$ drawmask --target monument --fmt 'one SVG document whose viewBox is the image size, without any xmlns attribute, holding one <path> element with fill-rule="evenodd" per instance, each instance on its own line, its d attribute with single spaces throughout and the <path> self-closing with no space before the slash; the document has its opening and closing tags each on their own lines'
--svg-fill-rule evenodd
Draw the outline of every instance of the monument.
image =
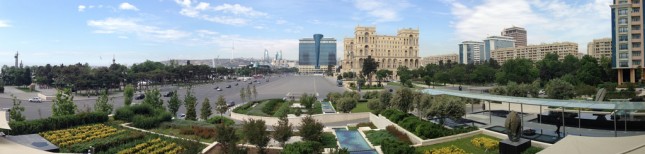
<svg viewBox="0 0 645 154">
<path fill-rule="evenodd" d="M 505 123 L 506 132 L 509 138 L 501 141 L 499 145 L 499 154 L 520 154 L 531 146 L 530 140 L 525 139 L 521 138 L 522 128 L 520 115 L 514 111 L 511 111 L 507 116 Z"/>
</svg>

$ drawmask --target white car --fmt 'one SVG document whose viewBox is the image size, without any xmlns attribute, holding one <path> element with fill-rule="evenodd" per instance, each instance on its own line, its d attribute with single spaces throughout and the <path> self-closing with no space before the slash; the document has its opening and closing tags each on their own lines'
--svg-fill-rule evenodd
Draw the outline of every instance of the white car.
<svg viewBox="0 0 645 154">
<path fill-rule="evenodd" d="M 545 91 L 544 90 L 540 90 L 539 93 L 539 95 L 545 95 Z"/>
<path fill-rule="evenodd" d="M 31 98 L 27 101 L 31 102 L 34 102 L 41 103 L 41 99 L 38 97 L 33 97 L 35 98 Z"/>
<path fill-rule="evenodd" d="M 218 91 L 222 91 L 223 90 L 219 88 L 215 89 Z"/>
</svg>

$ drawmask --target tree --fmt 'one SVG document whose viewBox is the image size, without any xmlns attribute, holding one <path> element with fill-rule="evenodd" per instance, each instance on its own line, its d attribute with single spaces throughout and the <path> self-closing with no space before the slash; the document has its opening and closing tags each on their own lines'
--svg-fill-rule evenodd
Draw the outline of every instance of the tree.
<svg viewBox="0 0 645 154">
<path fill-rule="evenodd" d="M 300 127 L 298 128 L 300 133 L 303 140 L 307 141 L 311 141 L 320 142 L 322 139 L 323 130 L 324 126 L 323 124 L 317 121 L 310 115 L 309 115 L 302 119 Z"/>
<path fill-rule="evenodd" d="M 25 119 L 26 119 L 24 115 L 22 115 L 22 111 L 23 113 L 25 109 L 22 105 L 21 107 L 21 101 L 19 100 L 12 94 L 11 97 L 12 97 L 13 105 L 9 112 L 10 114 L 10 120 L 13 121 L 25 121 Z"/>
<path fill-rule="evenodd" d="M 406 112 L 413 108 L 412 104 L 413 98 L 412 90 L 409 88 L 405 87 L 398 90 L 397 90 L 395 96 L 394 94 L 391 100 L 390 99 L 390 104 L 395 108 L 400 110 L 401 111 Z"/>
<path fill-rule="evenodd" d="M 223 115 L 228 109 L 229 108 L 223 95 L 220 95 L 217 100 L 216 105 L 216 109 L 219 114 L 220 112 L 220 116 L 224 116 Z"/>
<path fill-rule="evenodd" d="M 235 132 L 236 131 L 234 127 L 227 127 L 225 124 L 221 123 L 222 124 L 217 124 L 215 127 L 216 132 L 215 140 L 221 144 L 226 151 L 231 151 L 231 149 L 235 149 L 235 146 L 239 138 Z"/>
<path fill-rule="evenodd" d="M 394 140 L 388 138 L 388 139 L 383 140 L 381 143 L 381 148 L 384 154 L 415 154 L 416 152 L 414 148 L 403 142 L 402 141 Z"/>
<path fill-rule="evenodd" d="M 74 103 L 73 100 L 74 97 L 69 88 L 65 88 L 67 89 L 60 90 L 58 91 L 55 99 L 53 100 L 54 102 L 52 105 L 52 110 L 53 116 L 56 116 L 71 115 L 75 114 L 77 107 Z"/>
<path fill-rule="evenodd" d="M 297 142 L 285 145 L 283 150 L 282 153 L 283 154 L 313 154 L 320 153 L 323 148 L 323 146 L 320 142 L 310 141 L 300 141 L 302 142 Z"/>
<path fill-rule="evenodd" d="M 476 82 L 485 84 L 488 83 L 493 82 L 495 78 L 495 74 L 491 72 L 493 72 L 497 71 L 493 68 L 487 65 L 477 65 L 473 73 L 474 78 L 472 79 Z"/>
<path fill-rule="evenodd" d="M 586 55 L 577 63 L 580 65 L 577 65 L 579 69 L 577 71 L 575 75 L 578 80 L 585 84 L 590 85 L 596 85 L 602 82 L 601 78 L 602 70 L 597 61 L 596 58 L 592 57 L 588 55 Z M 640 81 L 640 75 L 636 75 L 637 79 L 636 82 Z M 642 69 L 638 69 L 636 70 L 640 70 Z"/>
<path fill-rule="evenodd" d="M 356 99 L 349 97 L 344 97 L 340 99 L 337 104 L 336 107 L 338 107 L 338 110 L 345 113 L 349 113 L 352 109 L 356 107 L 357 101 Z"/>
<path fill-rule="evenodd" d="M 191 88 L 188 88 L 184 100 L 185 103 L 184 104 L 187 111 L 186 112 L 186 120 L 193 120 L 193 121 L 197 120 L 196 109 L 196 100 L 195 96 L 192 95 Z"/>
<path fill-rule="evenodd" d="M 536 63 L 537 67 L 539 70 L 539 78 L 545 81 L 548 81 L 552 79 L 561 77 L 563 75 L 561 70 L 563 66 L 561 61 L 558 60 L 558 55 L 555 53 L 547 53 L 544 58 Z"/>
<path fill-rule="evenodd" d="M 243 101 L 244 102 L 246 98 L 245 91 L 246 90 L 242 87 L 240 90 L 240 97 L 241 101 Z"/>
<path fill-rule="evenodd" d="M 252 100 L 252 91 L 250 85 L 247 85 L 246 90 L 246 94 L 245 95 L 247 98 L 247 100 Z"/>
<path fill-rule="evenodd" d="M 278 122 L 278 124 L 273 126 L 274 130 L 273 135 L 272 134 L 273 139 L 279 142 L 281 146 L 284 146 L 284 143 L 290 139 L 293 134 L 293 125 L 289 123 L 289 121 L 287 117 L 280 117 L 280 119 Z"/>
<path fill-rule="evenodd" d="M 242 127 L 242 132 L 244 132 L 244 136 L 246 140 L 247 141 L 251 144 L 252 144 L 256 145 L 260 152 L 260 153 L 264 153 L 264 147 L 266 147 L 267 146 L 270 139 L 269 136 L 269 132 L 266 131 L 266 128 L 265 121 L 258 119 L 250 119 L 244 121 Z"/>
<path fill-rule="evenodd" d="M 377 115 L 386 108 L 383 106 L 381 106 L 381 104 L 379 100 L 380 99 L 369 99 L 367 103 L 368 103 L 368 108 L 373 111 L 371 112 Z"/>
<path fill-rule="evenodd" d="M 177 112 L 182 104 L 181 101 L 178 96 L 177 91 L 175 90 L 172 95 L 169 101 L 168 102 L 168 109 L 173 115 L 173 117 L 177 115 Z"/>
<path fill-rule="evenodd" d="M 391 93 L 386 90 L 381 90 L 380 92 L 379 101 L 380 105 L 378 105 L 384 109 L 390 108 L 391 106 L 390 102 L 392 97 L 392 93 Z"/>
<path fill-rule="evenodd" d="M 212 111 L 211 111 L 212 109 L 210 105 L 209 99 L 208 98 L 204 98 L 204 100 L 202 104 L 200 115 L 200 118 L 204 120 L 207 120 L 210 115 L 212 115 Z"/>
<path fill-rule="evenodd" d="M 453 83 L 460 83 L 462 84 L 466 82 L 467 80 L 466 81 L 467 76 L 465 68 L 461 65 L 458 65 L 454 67 L 449 71 L 451 79 L 455 82 Z"/>
<path fill-rule="evenodd" d="M 104 91 L 100 97 L 96 100 L 96 103 L 93 110 L 106 113 L 111 114 L 113 109 L 113 105 L 108 103 L 109 100 L 107 95 L 107 91 Z"/>
<path fill-rule="evenodd" d="M 397 68 L 397 75 L 399 76 L 400 82 L 403 85 L 410 87 L 412 87 L 412 85 L 410 81 L 408 81 L 412 78 L 412 74 L 411 71 L 407 68 L 409 67 L 403 66 L 401 66 Z"/>
<path fill-rule="evenodd" d="M 153 89 L 151 90 L 146 90 L 145 92 L 145 96 L 143 102 L 143 104 L 148 104 L 153 107 L 163 109 L 165 110 L 163 106 L 163 100 L 161 99 L 161 95 L 158 89 Z"/>
<path fill-rule="evenodd" d="M 417 116 L 421 117 L 425 117 L 427 113 L 427 111 L 431 106 L 431 96 L 428 94 L 423 93 L 419 92 L 415 92 L 415 98 L 414 100 L 415 108 L 417 112 Z"/>
<path fill-rule="evenodd" d="M 549 98 L 558 99 L 569 99 L 574 97 L 575 96 L 574 91 L 574 86 L 571 84 L 563 80 L 559 79 L 554 79 L 550 81 L 549 81 L 545 87 L 545 91 Z"/>
<path fill-rule="evenodd" d="M 128 106 L 132 103 L 132 101 L 134 94 L 134 89 L 132 85 L 130 84 L 129 84 L 125 86 L 124 93 L 124 103 L 127 107 Z"/>
<path fill-rule="evenodd" d="M 253 94 L 253 98 L 257 100 L 257 96 L 258 92 L 257 93 L 256 87 L 257 86 L 253 85 L 252 94 Z"/>
<path fill-rule="evenodd" d="M 450 75 L 446 72 L 437 72 L 433 77 L 435 81 L 442 83 L 445 85 L 446 83 L 450 82 Z"/>
<path fill-rule="evenodd" d="M 501 84 L 506 84 L 509 80 L 517 83 L 530 83 L 534 81 L 538 75 L 538 71 L 533 64 L 531 60 L 522 58 L 517 59 L 511 59 L 506 61 L 499 70 L 496 75 L 496 81 Z M 574 66 L 576 65 L 571 65 Z"/>
<path fill-rule="evenodd" d="M 464 100 L 463 100 L 459 98 L 448 96 L 438 96 L 433 99 L 433 100 L 428 112 L 428 115 L 437 117 L 441 120 L 439 121 L 443 126 L 444 118 L 451 118 L 455 119 L 465 115 L 466 114 L 465 109 L 464 110 L 465 106 Z"/>
<path fill-rule="evenodd" d="M 371 84 L 372 78 L 372 74 L 375 73 L 378 67 L 378 63 L 370 56 L 369 54 L 367 58 L 363 60 L 362 68 L 361 72 L 365 78 L 367 78 L 370 84 Z"/>
<path fill-rule="evenodd" d="M 300 102 L 306 109 L 310 109 L 312 108 L 314 103 L 315 103 L 316 99 L 314 95 L 315 94 L 309 95 L 306 93 L 305 93 L 301 95 Z"/>
</svg>

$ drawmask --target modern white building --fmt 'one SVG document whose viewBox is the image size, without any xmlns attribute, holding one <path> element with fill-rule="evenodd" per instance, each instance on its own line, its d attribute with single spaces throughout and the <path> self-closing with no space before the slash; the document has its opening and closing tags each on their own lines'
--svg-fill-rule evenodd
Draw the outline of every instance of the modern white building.
<svg viewBox="0 0 645 154">
<path fill-rule="evenodd" d="M 484 55 L 481 54 L 484 52 L 484 46 L 483 42 L 471 41 L 465 41 L 460 44 L 459 45 L 459 63 L 462 64 L 470 64 L 479 63 L 484 61 L 486 57 L 484 53 Z"/>
<path fill-rule="evenodd" d="M 491 56 L 491 51 L 498 49 L 508 48 L 512 48 L 515 47 L 515 41 L 513 37 L 501 36 L 489 36 L 484 40 L 484 52 L 480 53 L 480 57 L 483 57 L 481 62 L 490 60 Z"/>
</svg>

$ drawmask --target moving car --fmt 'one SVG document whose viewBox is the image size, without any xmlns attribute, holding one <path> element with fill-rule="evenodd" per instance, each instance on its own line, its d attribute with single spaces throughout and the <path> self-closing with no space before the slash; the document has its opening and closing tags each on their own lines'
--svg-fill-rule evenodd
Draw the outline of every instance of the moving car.
<svg viewBox="0 0 645 154">
<path fill-rule="evenodd" d="M 170 96 L 174 95 L 174 91 L 171 91 L 167 92 L 165 95 L 164 93 L 164 97 L 172 97 Z"/>
<path fill-rule="evenodd" d="M 235 83 L 235 86 L 238 86 L 238 83 Z"/>
<path fill-rule="evenodd" d="M 229 86 L 226 86 L 226 88 L 231 88 L 231 85 L 227 85 Z"/>
<path fill-rule="evenodd" d="M 222 89 L 220 89 L 219 87 L 215 89 L 218 91 L 222 91 Z"/>
<path fill-rule="evenodd" d="M 135 100 L 140 100 L 145 98 L 145 94 L 140 94 L 136 96 L 135 95 Z"/>
<path fill-rule="evenodd" d="M 235 102 L 233 101 L 232 101 L 226 106 L 230 107 L 235 106 Z"/>
<path fill-rule="evenodd" d="M 31 98 L 27 101 L 31 102 L 34 102 L 41 103 L 41 99 L 38 97 L 34 97 L 32 98 Z"/>
</svg>

